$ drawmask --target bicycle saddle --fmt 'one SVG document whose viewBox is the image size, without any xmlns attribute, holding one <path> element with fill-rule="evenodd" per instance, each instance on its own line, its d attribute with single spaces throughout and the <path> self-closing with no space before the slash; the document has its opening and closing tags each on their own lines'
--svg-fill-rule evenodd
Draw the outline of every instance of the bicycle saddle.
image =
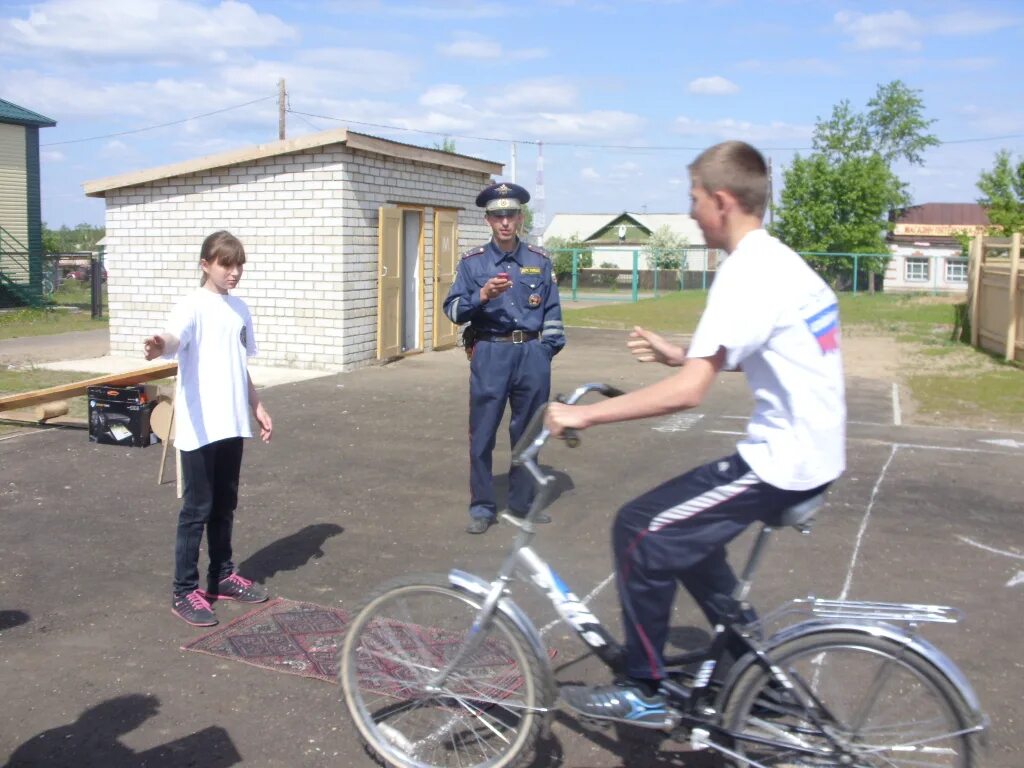
<svg viewBox="0 0 1024 768">
<path fill-rule="evenodd" d="M 826 493 L 823 492 L 784 509 L 776 516 L 766 521 L 766 524 L 776 527 L 789 526 L 800 528 L 807 528 L 812 523 L 817 512 L 824 505 Z"/>
</svg>

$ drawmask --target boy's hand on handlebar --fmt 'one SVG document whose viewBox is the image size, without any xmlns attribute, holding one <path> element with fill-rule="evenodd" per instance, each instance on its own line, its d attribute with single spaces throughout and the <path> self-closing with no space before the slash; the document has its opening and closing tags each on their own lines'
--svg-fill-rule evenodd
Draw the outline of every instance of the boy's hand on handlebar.
<svg viewBox="0 0 1024 768">
<path fill-rule="evenodd" d="M 637 362 L 657 362 L 671 366 L 681 366 L 685 361 L 685 349 L 669 342 L 657 333 L 645 329 L 636 325 L 628 338 L 627 345 Z"/>
<path fill-rule="evenodd" d="M 556 402 L 548 403 L 545 415 L 544 424 L 554 437 L 560 437 L 566 429 L 582 430 L 588 427 L 589 423 L 584 416 L 585 412 L 585 406 L 574 406 Z"/>
</svg>

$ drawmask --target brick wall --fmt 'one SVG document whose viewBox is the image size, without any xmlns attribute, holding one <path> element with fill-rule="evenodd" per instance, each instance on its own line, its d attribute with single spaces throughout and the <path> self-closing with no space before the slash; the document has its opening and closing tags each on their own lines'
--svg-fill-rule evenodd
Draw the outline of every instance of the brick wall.
<svg viewBox="0 0 1024 768">
<path fill-rule="evenodd" d="M 198 286 L 198 260 L 201 241 L 213 230 L 228 229 L 242 241 L 248 254 L 245 275 L 235 293 L 246 300 L 253 313 L 260 356 L 253 362 L 266 365 L 345 370 L 372 362 L 376 358 L 377 238 L 378 206 L 403 204 L 420 206 L 424 209 L 423 347 L 431 348 L 432 265 L 433 206 L 458 208 L 460 249 L 486 240 L 490 232 L 472 201 L 489 179 L 485 174 L 441 168 L 386 156 L 352 151 L 342 144 L 107 192 L 106 231 L 111 354 L 141 357 L 141 339 L 161 328 L 175 300 Z"/>
</svg>

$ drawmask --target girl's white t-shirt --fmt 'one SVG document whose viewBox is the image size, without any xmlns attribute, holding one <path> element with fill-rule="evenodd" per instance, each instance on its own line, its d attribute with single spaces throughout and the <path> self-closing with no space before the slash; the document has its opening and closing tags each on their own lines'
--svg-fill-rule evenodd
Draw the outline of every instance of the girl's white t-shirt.
<svg viewBox="0 0 1024 768">
<path fill-rule="evenodd" d="M 712 357 L 722 348 L 726 349 L 726 369 L 742 368 L 755 401 L 745 437 L 736 448 L 760 480 L 785 490 L 807 490 L 834 480 L 845 470 L 845 437 L 846 413 L 838 305 L 835 294 L 799 255 L 762 229 L 748 233 L 719 268 L 709 293 L 707 305 L 687 353 L 689 357 Z"/>
<path fill-rule="evenodd" d="M 222 439 L 252 436 L 249 408 L 247 359 L 257 353 L 251 315 L 243 299 L 201 288 L 180 301 L 172 311 L 166 331 L 179 339 L 177 380 L 175 404 L 175 445 L 179 450 L 190 451 Z"/>
</svg>

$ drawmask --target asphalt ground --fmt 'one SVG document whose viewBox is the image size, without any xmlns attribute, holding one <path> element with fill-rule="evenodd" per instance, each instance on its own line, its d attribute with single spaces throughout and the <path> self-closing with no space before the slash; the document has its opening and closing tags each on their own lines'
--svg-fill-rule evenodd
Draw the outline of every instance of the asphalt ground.
<svg viewBox="0 0 1024 768">
<path fill-rule="evenodd" d="M 177 509 L 173 480 L 157 485 L 161 448 L 131 449 L 91 444 L 81 429 L 39 429 L 0 439 L 0 756 L 12 765 L 81 766 L 369 766 L 331 685 L 179 649 L 201 633 L 170 614 L 170 586 Z M 460 350 L 414 356 L 394 364 L 265 389 L 262 394 L 276 424 L 272 444 L 247 443 L 234 541 L 239 568 L 283 597 L 351 608 L 379 582 L 405 574 L 462 568 L 489 578 L 512 539 L 509 525 L 498 525 L 483 536 L 466 536 L 468 366 Z M 966 613 L 961 625 L 927 625 L 923 634 L 947 653 L 970 678 L 993 725 L 984 766 L 1010 768 L 1024 766 L 1021 633 L 1024 622 L 1023 434 L 895 426 L 891 383 L 849 378 L 849 466 L 808 538 L 783 530 L 774 539 L 751 597 L 762 611 L 803 595 L 955 605 Z M 535 547 L 617 635 L 620 622 L 611 574 L 609 527 L 617 506 L 682 469 L 730 453 L 751 404 L 740 376 L 724 375 L 698 411 L 678 417 L 603 427 L 586 432 L 577 450 L 553 443 L 540 458 L 559 480 L 559 494 Z M 573 766 L 716 766 L 715 758 L 639 734 L 588 731 L 560 713 L 537 764 Z M 632 362 L 620 332 L 569 329 L 569 345 L 554 363 L 555 391 L 568 391 L 584 381 L 605 381 L 628 390 L 662 377 L 667 369 Z M 515 593 L 556 652 L 560 681 L 603 681 L 603 669 L 554 618 L 554 611 L 524 586 Z M 691 647 L 708 628 L 688 597 L 679 596 L 672 644 Z M 217 605 L 222 623 L 245 613 L 244 606 Z M 501 438 L 495 457 L 499 472 L 507 465 L 508 442 Z M 732 547 L 734 563 L 744 557 L 751 540 L 747 534 Z"/>
</svg>

